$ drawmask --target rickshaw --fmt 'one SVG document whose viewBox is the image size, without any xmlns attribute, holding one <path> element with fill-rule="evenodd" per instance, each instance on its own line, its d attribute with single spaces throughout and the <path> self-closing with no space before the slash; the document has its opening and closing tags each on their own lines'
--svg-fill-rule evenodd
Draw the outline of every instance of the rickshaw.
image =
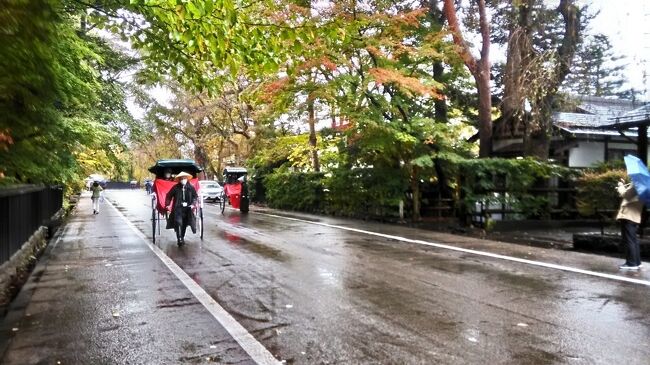
<svg viewBox="0 0 650 365">
<path fill-rule="evenodd" d="M 243 213 L 247 213 L 249 210 L 249 202 L 247 180 L 247 170 L 242 167 L 225 167 L 223 174 L 224 178 L 223 191 L 220 200 L 220 206 L 222 214 L 224 213 L 226 202 L 227 201 L 233 208 L 238 209 Z"/>
<path fill-rule="evenodd" d="M 200 198 L 199 186 L 198 174 L 204 170 L 191 159 L 169 159 L 167 160 L 158 160 L 155 165 L 147 169 L 156 176 L 153 182 L 153 188 L 151 205 L 152 211 L 152 232 L 153 242 L 155 245 L 156 239 L 156 235 L 161 236 L 161 218 L 165 218 L 165 223 L 168 217 L 168 212 L 165 206 L 166 195 L 177 182 L 173 178 L 181 172 L 185 172 L 191 174 L 193 178 L 189 182 L 195 189 L 199 195 L 199 198 L 192 207 L 192 212 L 194 215 L 196 223 L 196 233 L 200 233 L 200 238 L 203 239 L 203 199 Z M 172 178 L 166 178 L 166 173 L 170 173 Z"/>
</svg>

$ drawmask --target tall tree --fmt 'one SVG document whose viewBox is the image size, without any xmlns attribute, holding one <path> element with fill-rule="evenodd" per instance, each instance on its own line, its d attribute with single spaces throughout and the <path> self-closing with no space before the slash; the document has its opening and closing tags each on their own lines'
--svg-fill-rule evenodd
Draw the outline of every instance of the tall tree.
<svg viewBox="0 0 650 365">
<path fill-rule="evenodd" d="M 570 74 L 566 78 L 564 87 L 570 91 L 582 95 L 588 95 L 605 97 L 612 96 L 619 96 L 626 91 L 622 89 L 627 80 L 622 72 L 626 66 L 622 62 L 626 57 L 615 54 L 608 37 L 603 34 L 596 34 L 588 37 L 578 48 L 575 61 Z"/>
<path fill-rule="evenodd" d="M 522 124 L 524 128 L 524 154 L 544 160 L 548 159 L 552 129 L 551 115 L 557 93 L 570 71 L 583 28 L 581 20 L 581 10 L 573 0 L 561 0 L 557 8 L 551 10 L 543 0 L 522 0 L 511 4 L 505 11 L 505 27 L 507 36 L 507 60 L 503 77 L 504 89 L 502 108 L 504 123 L 512 125 Z"/>
<path fill-rule="evenodd" d="M 478 60 L 472 53 L 470 47 L 464 38 L 461 31 L 454 2 L 453 0 L 444 0 L 443 10 L 455 43 L 458 47 L 458 51 L 466 66 L 474 78 L 478 94 L 479 103 L 478 108 L 478 125 L 480 144 L 479 157 L 488 157 L 492 149 L 492 106 L 490 84 L 490 64 L 489 53 L 491 41 L 490 40 L 490 29 L 485 0 L 478 0 L 479 25 L 482 43 L 480 51 L 480 57 Z"/>
<path fill-rule="evenodd" d="M 82 20 L 85 9 L 75 2 L 42 0 L 28 1 L 8 0 L 0 8 L 0 23 L 4 25 L 0 37 L 0 131 L 12 143 L 0 149 L 1 170 L 6 176 L 0 183 L 31 182 L 73 183 L 80 180 L 79 176 L 99 168 L 120 176 L 124 172 L 122 159 L 124 147 L 121 136 L 131 134 L 132 120 L 125 107 L 125 87 L 114 78 L 115 74 L 127 69 L 132 63 L 126 56 L 98 37 L 89 35 Z"/>
</svg>

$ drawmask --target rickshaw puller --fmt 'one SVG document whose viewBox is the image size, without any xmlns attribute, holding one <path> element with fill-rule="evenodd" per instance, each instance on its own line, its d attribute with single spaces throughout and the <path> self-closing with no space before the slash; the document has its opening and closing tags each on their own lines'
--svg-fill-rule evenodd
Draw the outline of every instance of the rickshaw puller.
<svg viewBox="0 0 650 365">
<path fill-rule="evenodd" d="M 184 244 L 184 238 L 187 226 L 190 225 L 193 232 L 196 232 L 196 224 L 194 216 L 192 212 L 192 207 L 198 199 L 198 195 L 195 189 L 188 181 L 193 176 L 185 172 L 181 172 L 174 178 L 178 183 L 172 187 L 166 196 L 165 205 L 171 212 L 167 225 L 174 224 L 174 229 L 176 233 L 178 246 Z M 170 204 L 173 198 L 174 204 L 170 210 Z"/>
</svg>

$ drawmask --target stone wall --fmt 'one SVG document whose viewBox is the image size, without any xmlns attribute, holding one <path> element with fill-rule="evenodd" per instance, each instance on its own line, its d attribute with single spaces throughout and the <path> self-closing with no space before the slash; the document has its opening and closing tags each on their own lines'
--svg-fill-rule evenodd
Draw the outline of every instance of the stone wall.
<svg viewBox="0 0 650 365">
<path fill-rule="evenodd" d="M 9 260 L 0 266 L 0 317 L 4 312 L 6 307 L 23 283 L 27 278 L 47 244 L 48 232 L 48 228 L 42 225 L 23 245 Z"/>
</svg>

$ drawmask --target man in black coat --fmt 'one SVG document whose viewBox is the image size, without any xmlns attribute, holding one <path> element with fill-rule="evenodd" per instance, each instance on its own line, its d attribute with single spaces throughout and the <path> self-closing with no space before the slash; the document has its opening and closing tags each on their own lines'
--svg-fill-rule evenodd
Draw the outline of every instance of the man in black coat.
<svg viewBox="0 0 650 365">
<path fill-rule="evenodd" d="M 169 210 L 171 210 L 171 214 L 169 218 L 169 223 L 173 223 L 177 238 L 177 242 L 179 246 L 184 245 L 184 238 L 187 226 L 190 225 L 194 234 L 196 231 L 196 225 L 195 218 L 192 212 L 191 208 L 199 197 L 195 189 L 188 181 L 193 177 L 189 173 L 181 172 L 174 178 L 178 183 L 172 187 L 166 196 L 165 202 L 165 206 Z M 173 199 L 173 207 L 170 209 L 170 204 Z"/>
</svg>

